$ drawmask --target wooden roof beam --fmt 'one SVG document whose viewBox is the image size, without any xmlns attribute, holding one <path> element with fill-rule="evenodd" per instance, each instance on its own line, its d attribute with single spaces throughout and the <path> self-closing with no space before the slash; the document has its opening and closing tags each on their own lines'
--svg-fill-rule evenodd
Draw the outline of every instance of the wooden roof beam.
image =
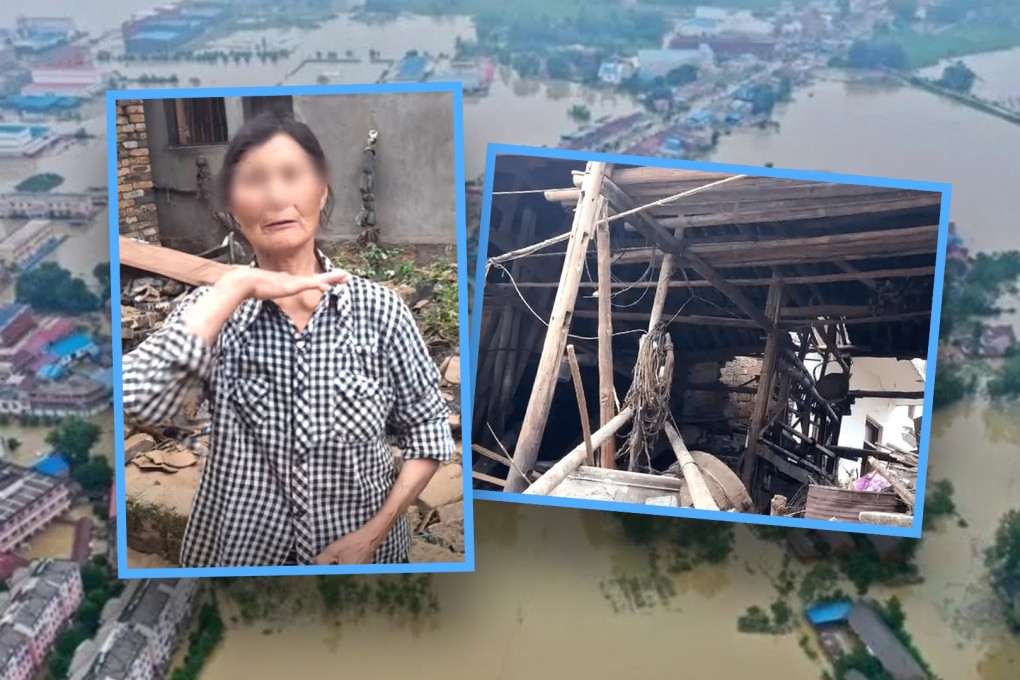
<svg viewBox="0 0 1020 680">
<path fill-rule="evenodd" d="M 709 281 L 761 327 L 769 332 L 773 332 L 775 327 L 762 310 L 758 309 L 738 288 L 730 283 L 716 270 L 695 253 L 687 251 L 677 238 L 644 212 L 637 212 L 632 217 L 633 221 L 647 238 L 665 251 L 675 256 L 691 266 L 705 279 Z M 624 212 L 635 209 L 639 206 L 612 181 L 607 179 L 603 182 L 602 191 L 609 201 L 618 209 Z"/>
</svg>

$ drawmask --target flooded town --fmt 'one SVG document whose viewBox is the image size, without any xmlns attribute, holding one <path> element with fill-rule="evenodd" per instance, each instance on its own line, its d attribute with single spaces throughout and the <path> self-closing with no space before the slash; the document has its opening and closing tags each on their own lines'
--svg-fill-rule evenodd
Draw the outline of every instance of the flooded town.
<svg viewBox="0 0 1020 680">
<path fill-rule="evenodd" d="M 0 678 L 274 678 L 294 672 L 295 657 L 309 678 L 344 672 L 379 678 L 435 672 L 489 678 L 674 676 L 727 679 L 751 673 L 796 679 L 913 677 L 1007 680 L 1020 676 L 1020 644 L 1015 617 L 1020 577 L 996 572 L 988 551 L 998 549 L 1003 517 L 1020 507 L 1020 371 L 1015 369 L 1020 239 L 1010 201 L 1020 144 L 1020 13 L 1005 0 L 853 0 L 590 3 L 588 22 L 577 28 L 578 2 L 561 12 L 528 1 L 504 14 L 485 2 L 456 2 L 457 15 L 436 12 L 437 3 L 412 0 L 301 0 L 283 12 L 264 0 L 124 1 L 99 13 L 67 0 L 39 0 L 29 6 L 6 3 L 0 10 L 0 579 Z M 112 482 L 114 458 L 111 350 L 109 270 L 105 90 L 394 82 L 451 82 L 464 85 L 465 168 L 471 197 L 480 194 L 487 144 L 496 142 L 945 182 L 953 184 L 950 237 L 923 538 L 890 545 L 826 531 L 810 536 L 717 523 L 660 519 L 648 525 L 606 513 L 486 502 L 475 503 L 477 573 L 408 578 L 358 577 L 118 581 Z M 560 43 L 514 13 L 544 17 L 565 35 Z M 131 549 L 133 565 L 168 566 L 163 556 Z M 910 674 L 893 675 L 897 662 L 873 650 L 889 645 Z M 478 215 L 469 213 L 468 232 L 477 233 Z M 391 587 L 407 605 L 394 608 Z"/>
</svg>

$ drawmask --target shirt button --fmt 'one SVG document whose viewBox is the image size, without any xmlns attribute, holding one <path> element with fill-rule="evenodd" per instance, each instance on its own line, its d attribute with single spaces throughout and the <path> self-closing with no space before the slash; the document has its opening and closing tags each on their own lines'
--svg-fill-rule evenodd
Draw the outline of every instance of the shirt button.
<svg viewBox="0 0 1020 680">
<path fill-rule="evenodd" d="M 296 343 L 296 348 L 299 350 L 303 350 L 305 345 L 305 341 L 303 340 L 298 340 Z"/>
<path fill-rule="evenodd" d="M 294 513 L 295 518 L 299 518 L 297 519 L 303 518 L 306 514 L 305 510 L 301 509 L 297 509 Z"/>
</svg>

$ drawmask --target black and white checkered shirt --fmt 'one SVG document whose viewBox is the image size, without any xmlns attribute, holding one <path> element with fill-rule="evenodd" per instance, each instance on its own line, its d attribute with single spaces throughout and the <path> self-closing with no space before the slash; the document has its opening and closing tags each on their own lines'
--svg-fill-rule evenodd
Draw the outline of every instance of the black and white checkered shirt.
<svg viewBox="0 0 1020 680">
<path fill-rule="evenodd" d="M 124 413 L 143 422 L 158 424 L 177 414 L 191 393 L 201 389 L 211 411 L 210 454 L 195 497 L 180 556 L 182 567 L 283 565 L 294 555 L 299 564 L 309 564 L 328 544 L 361 527 L 377 513 L 390 492 L 396 476 L 388 439 L 403 450 L 403 459 L 450 460 L 454 447 L 448 408 L 439 389 L 439 375 L 406 304 L 389 289 L 352 275 L 347 284 L 333 286 L 324 296 L 301 333 L 275 303 L 249 299 L 242 303 L 222 329 L 213 348 L 185 330 L 182 313 L 210 289 L 198 287 L 169 315 L 163 327 L 123 358 Z M 411 547 L 407 514 L 398 521 L 374 556 L 377 563 L 405 562 Z M 333 264 L 319 253 L 327 272 Z"/>
</svg>

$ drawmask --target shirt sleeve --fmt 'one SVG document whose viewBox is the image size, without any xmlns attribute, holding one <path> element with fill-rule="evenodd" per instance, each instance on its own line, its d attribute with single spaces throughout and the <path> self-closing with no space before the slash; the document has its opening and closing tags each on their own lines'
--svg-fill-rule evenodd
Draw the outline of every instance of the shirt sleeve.
<svg viewBox="0 0 1020 680">
<path fill-rule="evenodd" d="M 187 330 L 183 320 L 184 312 L 210 289 L 207 285 L 193 291 L 182 300 L 168 316 L 160 329 L 123 357 L 122 365 L 124 410 L 126 415 L 144 423 L 159 424 L 174 416 L 179 412 L 189 396 L 200 390 L 211 372 L 214 356 L 213 348 Z"/>
<path fill-rule="evenodd" d="M 388 428 L 396 437 L 395 444 L 402 450 L 404 460 L 431 459 L 443 462 L 452 459 L 455 446 L 449 419 L 450 412 L 439 388 L 440 374 L 430 355 L 409 309 L 401 300 L 389 351 L 395 398 L 388 420 Z"/>
</svg>

